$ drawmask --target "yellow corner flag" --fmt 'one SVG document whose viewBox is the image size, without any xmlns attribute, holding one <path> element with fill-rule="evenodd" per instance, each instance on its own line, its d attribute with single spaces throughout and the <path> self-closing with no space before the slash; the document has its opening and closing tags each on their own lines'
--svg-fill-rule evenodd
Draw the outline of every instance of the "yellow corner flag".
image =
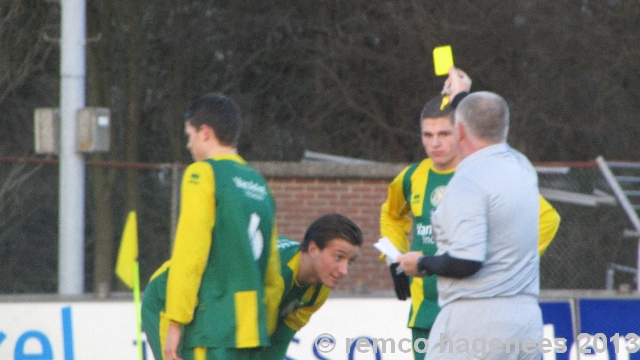
<svg viewBox="0 0 640 360">
<path fill-rule="evenodd" d="M 135 270 L 134 269 L 137 262 L 138 254 L 138 242 L 136 212 L 130 211 L 124 229 L 117 259 L 115 273 L 129 288 L 134 289 Z"/>
<path fill-rule="evenodd" d="M 138 359 L 142 360 L 143 356 L 141 334 L 141 317 L 140 294 L 139 269 L 138 256 L 138 245 L 137 220 L 135 211 L 130 211 L 124 228 L 118 255 L 116 265 L 115 273 L 129 288 L 133 289 L 134 301 L 136 312 L 136 342 L 138 355 Z"/>
</svg>

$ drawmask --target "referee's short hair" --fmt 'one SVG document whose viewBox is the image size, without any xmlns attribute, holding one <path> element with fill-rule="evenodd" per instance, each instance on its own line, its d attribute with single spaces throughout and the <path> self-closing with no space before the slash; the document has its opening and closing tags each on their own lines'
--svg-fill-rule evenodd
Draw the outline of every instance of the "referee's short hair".
<svg viewBox="0 0 640 360">
<path fill-rule="evenodd" d="M 509 127 L 509 120 L 510 114 L 508 105 L 504 99 L 499 95 L 492 92 L 481 91 L 470 94 L 463 99 L 457 107 L 454 116 L 456 122 L 460 121 L 465 124 L 470 133 L 476 137 L 479 138 L 496 142 L 502 142 L 506 141 Z"/>
<path fill-rule="evenodd" d="M 308 252 L 309 242 L 313 241 L 321 250 L 325 248 L 332 239 L 342 239 L 355 246 L 361 246 L 363 242 L 363 237 L 361 229 L 349 218 L 339 213 L 331 213 L 322 216 L 313 222 L 306 231 L 305 235 L 300 247 L 302 252 Z"/>
</svg>

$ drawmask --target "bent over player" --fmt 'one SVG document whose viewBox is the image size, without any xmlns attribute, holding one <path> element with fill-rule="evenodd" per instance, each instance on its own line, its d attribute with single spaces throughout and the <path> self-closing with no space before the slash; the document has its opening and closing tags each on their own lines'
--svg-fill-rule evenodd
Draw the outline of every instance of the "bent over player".
<svg viewBox="0 0 640 360">
<path fill-rule="evenodd" d="M 208 94 L 197 99 L 188 109 L 185 115 L 185 132 L 188 138 L 187 146 L 196 162 L 187 167 L 182 179 L 180 213 L 172 256 L 153 276 L 145 291 L 142 306 L 142 323 L 155 358 L 168 360 L 259 359 L 261 348 L 269 344 L 269 334 L 275 326 L 275 311 L 277 304 L 267 303 L 271 297 L 264 296 L 277 287 L 280 273 L 274 201 L 264 178 L 244 161 L 237 153 L 236 146 L 241 127 L 240 111 L 232 100 L 221 94 Z"/>
<path fill-rule="evenodd" d="M 312 314 L 316 312 L 325 302 L 331 290 L 337 285 L 339 280 L 347 274 L 349 265 L 358 257 L 359 249 L 363 242 L 363 236 L 359 227 L 348 218 L 340 214 L 335 213 L 324 215 L 313 222 L 307 230 L 302 243 L 285 238 L 279 238 L 278 245 L 281 261 L 281 275 L 285 286 L 280 301 L 276 331 L 271 338 L 271 347 L 266 348 L 261 358 L 271 360 L 281 360 L 285 358 L 288 347 L 296 332 L 308 323 Z"/>
</svg>

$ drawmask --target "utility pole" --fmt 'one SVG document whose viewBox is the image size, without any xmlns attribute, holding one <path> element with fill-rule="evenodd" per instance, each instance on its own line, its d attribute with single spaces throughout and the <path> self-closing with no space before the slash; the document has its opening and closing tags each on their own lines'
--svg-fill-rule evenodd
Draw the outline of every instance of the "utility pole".
<svg viewBox="0 0 640 360">
<path fill-rule="evenodd" d="M 61 48 L 60 85 L 60 156 L 59 179 L 59 280 L 58 293 L 64 295 L 75 295 L 84 293 L 84 247 L 85 215 L 85 167 L 83 154 L 77 151 L 76 140 L 76 112 L 85 106 L 86 48 L 86 0 L 61 0 L 61 35 L 60 44 Z"/>
</svg>

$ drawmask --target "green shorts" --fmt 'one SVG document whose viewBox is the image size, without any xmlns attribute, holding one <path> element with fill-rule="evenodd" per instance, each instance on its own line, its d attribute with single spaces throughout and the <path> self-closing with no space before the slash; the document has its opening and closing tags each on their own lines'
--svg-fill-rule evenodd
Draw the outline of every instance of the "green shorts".
<svg viewBox="0 0 640 360">
<path fill-rule="evenodd" d="M 430 329 L 416 328 L 411 328 L 412 334 L 412 343 L 411 345 L 413 354 L 415 359 L 423 359 L 427 350 L 429 334 L 430 334 Z M 415 341 L 419 339 L 424 339 L 421 341 Z"/>
<path fill-rule="evenodd" d="M 168 268 L 151 279 L 145 289 L 142 301 L 141 311 L 142 325 L 142 329 L 145 333 L 148 342 L 156 360 L 160 360 L 164 359 L 163 352 L 169 325 L 169 321 L 164 315 L 166 299 L 166 283 L 168 275 Z"/>
<path fill-rule="evenodd" d="M 169 266 L 165 268 L 161 268 L 155 273 L 145 289 L 141 307 L 142 327 L 156 360 L 164 360 L 164 355 L 163 350 L 168 332 L 170 321 L 165 315 L 166 293 L 166 286 Z M 264 348 L 249 348 L 245 349 L 229 348 L 209 348 L 205 347 L 185 348 L 181 346 L 178 351 L 181 358 L 185 360 L 261 360 Z"/>
<path fill-rule="evenodd" d="M 232 348 L 216 348 L 197 347 L 180 351 L 180 356 L 185 360 L 262 360 L 261 353 L 263 349 L 261 348 L 248 348 L 244 349 Z"/>
</svg>

